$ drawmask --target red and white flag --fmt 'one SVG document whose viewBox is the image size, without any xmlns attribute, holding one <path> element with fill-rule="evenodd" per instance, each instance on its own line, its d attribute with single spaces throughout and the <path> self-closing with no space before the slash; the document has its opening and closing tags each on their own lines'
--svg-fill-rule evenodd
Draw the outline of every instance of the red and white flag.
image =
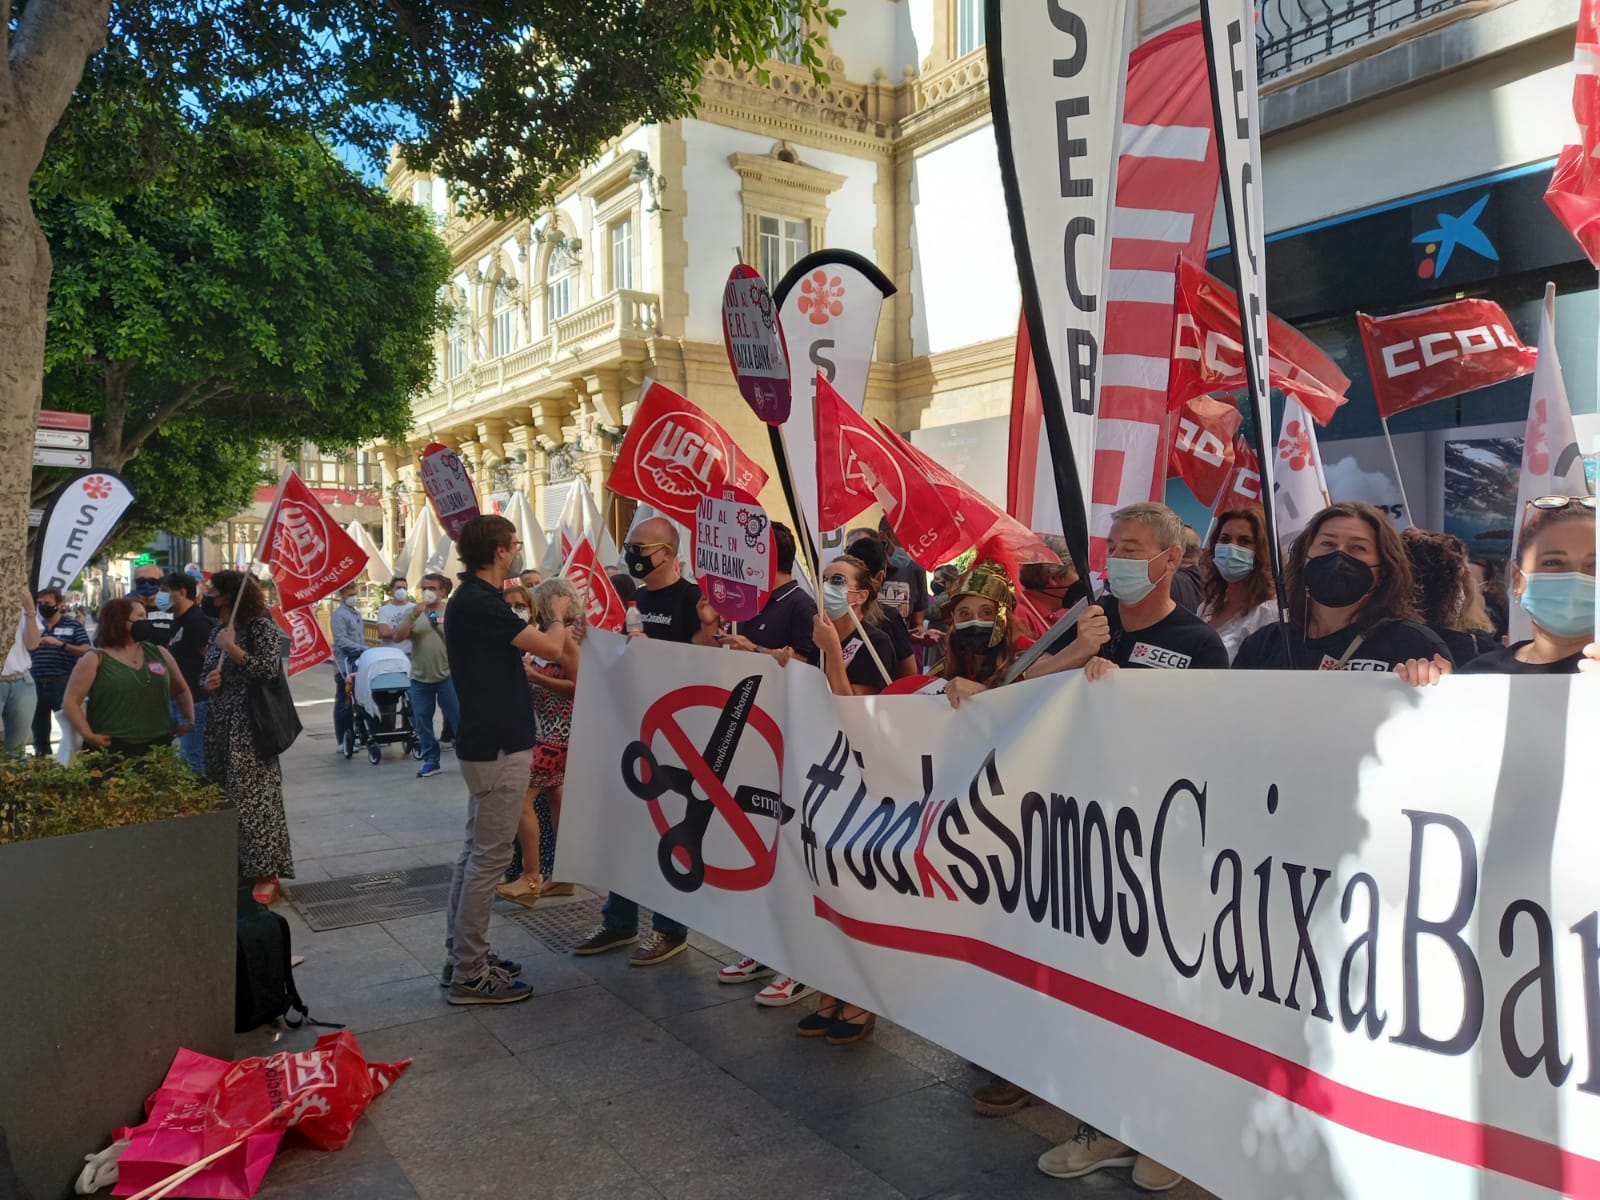
<svg viewBox="0 0 1600 1200">
<path fill-rule="evenodd" d="M 584 602 L 586 619 L 589 626 L 620 633 L 624 626 L 625 610 L 619 595 L 599 560 L 594 546 L 588 535 L 582 535 L 572 548 L 559 574 L 574 584 Z"/>
<path fill-rule="evenodd" d="M 290 654 L 286 668 L 287 675 L 291 676 L 327 661 L 331 656 L 331 649 L 312 611 L 308 608 L 299 608 L 287 611 L 275 606 L 269 609 L 270 618 L 290 637 Z"/>
<path fill-rule="evenodd" d="M 642 388 L 640 404 L 618 454 L 607 486 L 612 492 L 644 502 L 691 526 L 701 497 L 729 485 L 758 496 L 768 479 L 766 471 L 741 452 L 722 426 L 682 396 L 647 378 Z"/>
<path fill-rule="evenodd" d="M 1526 374 L 1534 370 L 1538 353 L 1522 343 L 1500 305 L 1487 299 L 1467 299 L 1378 318 L 1356 314 L 1380 415 L 1385 418 L 1409 409 Z"/>
<path fill-rule="evenodd" d="M 958 519 L 920 467 L 843 400 L 819 370 L 816 382 L 817 408 L 817 481 L 820 525 L 825 529 L 845 526 L 860 513 L 875 504 L 881 507 L 899 542 L 917 563 L 929 569 L 956 556 L 971 544 Z"/>
<path fill-rule="evenodd" d="M 1182 480 L 1202 504 L 1213 505 L 1227 483 L 1236 461 L 1235 446 L 1243 416 L 1232 401 L 1203 395 L 1189 401 L 1172 416 L 1172 444 L 1169 454 L 1168 475 Z"/>
<path fill-rule="evenodd" d="M 1275 454 L 1274 483 L 1274 512 L 1279 543 L 1286 550 L 1293 540 L 1329 502 L 1314 422 L 1301 402 L 1292 396 L 1287 399 Z"/>
<path fill-rule="evenodd" d="M 294 470 L 287 471 L 263 528 L 254 559 L 270 568 L 285 611 L 302 608 L 358 579 L 367 562 L 367 555 L 334 519 Z"/>
<path fill-rule="evenodd" d="M 1244 436 L 1240 435 L 1235 438 L 1234 451 L 1234 465 L 1218 495 L 1213 513 L 1236 507 L 1250 505 L 1263 506 L 1261 477 L 1258 457 Z"/>
<path fill-rule="evenodd" d="M 1600 0 L 1580 0 L 1576 33 L 1573 107 L 1579 130 L 1579 144 L 1565 146 L 1557 162 L 1545 195 L 1547 205 L 1576 239 L 1593 265 L 1600 269 Z"/>
</svg>

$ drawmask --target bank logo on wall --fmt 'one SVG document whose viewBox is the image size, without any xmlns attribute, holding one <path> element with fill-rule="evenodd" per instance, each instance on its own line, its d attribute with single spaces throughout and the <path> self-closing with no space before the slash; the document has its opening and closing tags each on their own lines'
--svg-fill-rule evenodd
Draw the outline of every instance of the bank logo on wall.
<svg viewBox="0 0 1600 1200">
<path fill-rule="evenodd" d="M 1490 193 L 1485 192 L 1462 211 L 1452 214 L 1436 199 L 1413 206 L 1413 245 L 1420 249 L 1415 273 L 1422 280 L 1443 280 L 1449 271 L 1452 279 L 1481 277 L 1494 274 L 1500 257 L 1492 239 L 1497 233 L 1496 214 L 1489 207 Z"/>
</svg>

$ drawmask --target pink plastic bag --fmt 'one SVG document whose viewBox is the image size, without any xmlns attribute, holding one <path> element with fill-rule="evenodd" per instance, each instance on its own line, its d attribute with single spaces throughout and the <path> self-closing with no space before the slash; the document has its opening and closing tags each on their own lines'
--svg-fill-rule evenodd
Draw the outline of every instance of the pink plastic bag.
<svg viewBox="0 0 1600 1200">
<path fill-rule="evenodd" d="M 133 1195 L 204 1157 L 207 1101 L 234 1063 L 180 1048 L 160 1088 L 146 1100 L 147 1121 L 143 1125 L 114 1131 L 113 1139 L 130 1138 L 132 1142 L 120 1158 L 114 1196 Z M 225 1156 L 179 1186 L 171 1195 L 209 1200 L 247 1200 L 256 1193 L 286 1131 L 281 1127 L 251 1136 L 244 1147 Z"/>
</svg>

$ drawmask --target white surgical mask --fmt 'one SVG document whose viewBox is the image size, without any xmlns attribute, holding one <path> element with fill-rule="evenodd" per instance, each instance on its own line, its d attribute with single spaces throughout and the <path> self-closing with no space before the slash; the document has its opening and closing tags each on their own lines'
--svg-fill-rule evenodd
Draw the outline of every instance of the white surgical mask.
<svg viewBox="0 0 1600 1200">
<path fill-rule="evenodd" d="M 528 608 L 521 606 L 513 606 L 512 611 L 519 619 L 528 620 L 530 614 Z"/>
<path fill-rule="evenodd" d="M 403 601 L 406 597 L 406 588 L 397 586 L 393 590 L 393 596 L 396 601 Z"/>
<path fill-rule="evenodd" d="M 1160 554 L 1147 559 L 1113 557 L 1107 560 L 1107 578 L 1112 594 L 1120 603 L 1137 604 L 1148 596 L 1156 585 L 1149 577 L 1149 564 Z"/>
<path fill-rule="evenodd" d="M 438 598 L 438 594 L 435 589 L 429 588 L 424 590 L 422 594 L 423 602 L 429 604 L 436 602 Z"/>
<path fill-rule="evenodd" d="M 343 597 L 342 604 L 353 609 L 357 606 L 358 598 L 355 594 Z"/>
</svg>

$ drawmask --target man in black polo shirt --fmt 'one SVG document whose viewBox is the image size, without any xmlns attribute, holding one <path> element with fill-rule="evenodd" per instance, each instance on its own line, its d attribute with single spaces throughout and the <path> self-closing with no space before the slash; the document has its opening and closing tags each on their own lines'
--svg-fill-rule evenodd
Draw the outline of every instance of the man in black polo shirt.
<svg viewBox="0 0 1600 1200">
<path fill-rule="evenodd" d="M 667 519 L 656 517 L 640 522 L 622 548 L 629 573 L 641 586 L 631 599 L 643 621 L 644 633 L 631 636 L 715 646 L 715 627 L 703 628 L 698 611 L 701 594 L 698 585 L 682 577 L 678 557 L 679 539 L 676 527 Z M 680 954 L 686 946 L 687 926 L 659 912 L 654 914 L 652 934 L 641 943 L 639 938 L 637 903 L 613 891 L 608 897 L 602 911 L 602 922 L 572 953 L 585 956 L 639 943 L 630 960 L 633 966 L 657 965 Z"/>
<path fill-rule="evenodd" d="M 723 639 L 724 645 L 743 650 L 774 651 L 787 650 L 810 665 L 816 665 L 818 656 L 812 633 L 817 607 L 816 601 L 792 575 L 797 548 L 793 533 L 784 524 L 773 522 L 776 563 L 774 586 L 767 603 L 755 619 L 739 623 L 739 632 Z"/>
<path fill-rule="evenodd" d="M 571 674 L 576 671 L 576 648 L 567 638 L 567 626 L 557 624 L 549 634 L 513 614 L 501 588 L 522 545 L 510 520 L 487 514 L 466 523 L 455 547 L 466 570 L 446 609 L 445 640 L 451 675 L 458 687 L 461 721 L 456 733 L 456 757 L 469 793 L 464 845 L 453 875 L 447 909 L 446 965 L 440 982 L 449 986 L 449 1002 L 456 1005 L 501 1004 L 528 999 L 533 990 L 519 979 L 520 965 L 491 955 L 486 938 L 496 887 L 509 862 L 526 790 L 535 739 L 535 717 L 522 660 L 523 652 L 562 662 Z"/>
</svg>

